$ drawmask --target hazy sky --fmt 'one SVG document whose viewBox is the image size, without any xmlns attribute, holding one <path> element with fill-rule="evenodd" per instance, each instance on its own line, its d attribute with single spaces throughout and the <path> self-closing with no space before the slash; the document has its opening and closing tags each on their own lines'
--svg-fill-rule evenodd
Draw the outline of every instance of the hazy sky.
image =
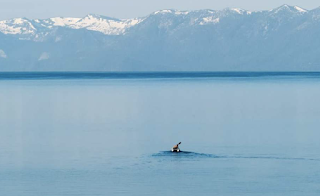
<svg viewBox="0 0 320 196">
<path fill-rule="evenodd" d="M 313 9 L 320 6 L 319 0 L 239 0 L 0 0 L 0 20 L 18 17 L 37 18 L 47 18 L 55 16 L 63 16 L 82 17 L 89 13 L 93 13 L 108 16 L 120 18 L 127 18 L 145 16 L 156 10 L 165 9 L 193 10 L 198 9 L 222 9 L 228 7 L 237 7 L 249 10 L 268 10 L 285 4 L 294 5 L 298 5 L 307 9 Z"/>
</svg>

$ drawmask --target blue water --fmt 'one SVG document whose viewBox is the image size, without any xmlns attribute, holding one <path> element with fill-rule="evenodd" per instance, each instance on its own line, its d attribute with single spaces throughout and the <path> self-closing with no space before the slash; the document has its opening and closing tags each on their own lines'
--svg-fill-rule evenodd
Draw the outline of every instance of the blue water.
<svg viewBox="0 0 320 196">
<path fill-rule="evenodd" d="M 0 73 L 0 195 L 11 196 L 23 196 L 108 195 L 207 195 L 240 196 L 255 195 L 304 196 L 320 194 L 320 128 L 320 73 L 281 73 L 219 72 L 217 73 L 6 73 Z M 169 148 L 181 141 L 181 153 L 171 153 Z"/>
</svg>

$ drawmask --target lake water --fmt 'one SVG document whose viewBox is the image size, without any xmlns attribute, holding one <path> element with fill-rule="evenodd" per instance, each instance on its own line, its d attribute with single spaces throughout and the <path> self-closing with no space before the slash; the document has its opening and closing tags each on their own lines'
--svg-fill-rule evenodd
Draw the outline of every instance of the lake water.
<svg viewBox="0 0 320 196">
<path fill-rule="evenodd" d="M 320 196 L 320 73 L 146 73 L 142 74 L 66 73 L 0 73 L 0 196 L 17 196 L 120 195 L 172 195 L 271 196 Z M 181 153 L 169 153 L 171 147 L 181 141 Z"/>
</svg>

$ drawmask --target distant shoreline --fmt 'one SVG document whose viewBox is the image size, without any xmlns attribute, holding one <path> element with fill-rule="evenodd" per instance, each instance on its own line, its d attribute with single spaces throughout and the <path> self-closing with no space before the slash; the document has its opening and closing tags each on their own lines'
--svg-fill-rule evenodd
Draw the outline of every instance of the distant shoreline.
<svg viewBox="0 0 320 196">
<path fill-rule="evenodd" d="M 316 78 L 320 78 L 320 72 L 0 72 L 0 80 L 17 80 L 40 79 L 49 79 L 53 80 L 56 79 L 155 79 L 194 78 L 263 78 L 270 77 L 274 78 L 279 77 L 284 78 L 299 77 Z"/>
</svg>

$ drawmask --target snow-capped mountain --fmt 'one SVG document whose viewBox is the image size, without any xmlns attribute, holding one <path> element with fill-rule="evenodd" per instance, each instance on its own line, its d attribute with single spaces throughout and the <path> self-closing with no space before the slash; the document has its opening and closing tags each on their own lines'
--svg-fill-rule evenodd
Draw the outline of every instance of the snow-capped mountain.
<svg viewBox="0 0 320 196">
<path fill-rule="evenodd" d="M 82 18 L 72 18 L 60 17 L 33 20 L 22 18 L 0 21 L 0 70 L 37 70 L 112 71 L 233 71 L 246 70 L 257 71 L 261 70 L 268 71 L 288 70 L 292 71 L 311 70 L 320 70 L 320 8 L 307 10 L 297 6 L 284 5 L 268 11 L 252 11 L 236 8 L 229 8 L 221 10 L 207 10 L 183 11 L 170 9 L 157 11 L 145 17 L 130 19 L 118 19 L 97 15 L 90 14 Z"/>
<path fill-rule="evenodd" d="M 147 17 L 130 19 L 119 19 L 107 17 L 99 15 L 90 14 L 82 18 L 60 17 L 45 19 L 30 20 L 26 18 L 17 18 L 9 20 L 0 21 L 0 32 L 5 34 L 20 35 L 30 35 L 30 37 L 39 37 L 39 36 L 49 32 L 56 27 L 64 27 L 74 29 L 85 29 L 100 32 L 106 35 L 123 35 L 127 30 L 143 21 L 147 18 L 155 15 L 170 16 L 175 16 L 175 19 L 183 19 L 187 21 L 192 25 L 197 25 L 214 24 L 219 23 L 221 17 L 225 17 L 231 14 L 246 15 L 250 15 L 253 13 L 260 13 L 272 15 L 277 14 L 286 13 L 299 14 L 299 15 L 307 13 L 308 11 L 297 6 L 292 6 L 284 5 L 271 11 L 253 12 L 237 8 L 230 8 L 219 11 L 209 10 L 190 11 L 168 10 L 163 10 L 157 11 Z M 166 22 L 160 25 L 167 25 L 170 23 Z"/>
<path fill-rule="evenodd" d="M 53 28 L 58 27 L 64 27 L 74 29 L 85 29 L 100 32 L 107 35 L 117 35 L 124 34 L 127 29 L 137 24 L 144 19 L 129 19 L 123 20 L 96 15 L 89 14 L 83 18 L 70 18 L 58 17 L 47 19 L 41 19 L 31 20 L 24 18 L 19 18 L 8 20 L 0 21 L 0 32 L 5 34 L 9 34 L 18 35 L 16 34 L 25 35 L 30 35 L 30 37 L 38 37 L 44 33 L 49 33 Z"/>
</svg>

